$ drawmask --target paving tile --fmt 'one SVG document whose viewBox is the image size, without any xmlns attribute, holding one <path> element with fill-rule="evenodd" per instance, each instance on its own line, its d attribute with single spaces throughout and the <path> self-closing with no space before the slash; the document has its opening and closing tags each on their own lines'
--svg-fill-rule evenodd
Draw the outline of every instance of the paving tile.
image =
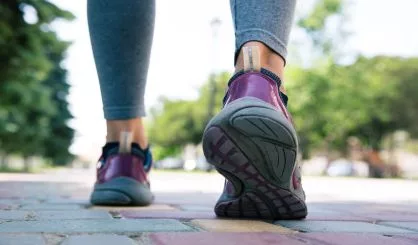
<svg viewBox="0 0 418 245">
<path fill-rule="evenodd" d="M 413 232 L 404 229 L 374 224 L 364 222 L 350 221 L 308 221 L 278 221 L 274 224 L 279 224 L 285 227 L 296 230 L 307 232 L 335 232 L 374 233 L 390 234 L 403 233 L 411 233 Z"/>
<path fill-rule="evenodd" d="M 358 209 L 352 209 L 349 211 L 353 212 L 353 210 L 357 213 L 361 212 L 366 213 L 382 213 L 387 212 L 385 213 L 410 214 L 418 214 L 418 210 L 417 205 L 411 204 L 387 204 L 365 203 L 361 203 L 360 205 L 356 205 L 360 208 Z"/>
<path fill-rule="evenodd" d="M 16 235 L 12 234 L 0 234 L 0 245 L 45 245 L 44 239 L 41 235 L 29 234 L 20 234 Z"/>
<path fill-rule="evenodd" d="M 194 233 L 156 233 L 150 234 L 150 239 L 153 245 L 183 245 L 187 244 L 200 245 L 228 244 L 229 245 L 269 245 L 273 244 L 292 245 L 306 245 L 308 244 L 299 241 L 288 236 L 275 233 L 260 232 L 244 233 L 232 233 L 224 232 L 220 233 L 214 232 L 198 232 Z"/>
<path fill-rule="evenodd" d="M 10 210 L 19 208 L 22 204 L 31 204 L 35 203 L 36 200 L 15 199 L 14 199 L 0 199 L 0 210 Z"/>
<path fill-rule="evenodd" d="M 61 220 L 39 221 L 13 221 L 0 223 L 0 233 L 30 233 L 35 232 L 56 233 L 81 233 L 104 232 L 149 232 L 172 231 L 193 231 L 191 227 L 187 226 L 176 220 L 170 219 L 137 219 L 135 220 L 115 219 L 109 220 Z"/>
<path fill-rule="evenodd" d="M 309 220 L 328 221 L 363 221 L 370 222 L 374 220 L 374 218 L 357 216 L 349 214 L 337 212 L 323 212 L 309 211 L 307 216 L 305 220 Z"/>
<path fill-rule="evenodd" d="M 178 208 L 185 211 L 191 211 L 214 212 L 214 206 L 197 205 L 189 204 L 190 205 L 184 204 L 186 205 L 179 205 Z"/>
<path fill-rule="evenodd" d="M 19 207 L 17 205 L 7 204 L 0 204 L 0 210 L 10 210 L 14 208 Z"/>
<path fill-rule="evenodd" d="M 63 220 L 84 219 L 112 219 L 112 217 L 108 212 L 99 210 L 78 210 L 76 211 L 70 210 L 68 211 L 36 211 L 35 213 L 37 216 L 36 220 Z"/>
<path fill-rule="evenodd" d="M 122 217 L 129 218 L 164 218 L 185 219 L 207 219 L 216 218 L 216 216 L 213 211 L 209 212 L 204 212 L 182 211 L 149 211 L 145 212 L 141 211 L 121 211 L 120 213 Z"/>
<path fill-rule="evenodd" d="M 80 210 L 74 211 L 75 210 L 56 211 L 58 210 L 53 211 L 49 211 L 39 210 L 35 211 L 17 210 L 12 210 L 8 211 L 0 210 L 0 220 L 58 220 L 81 219 L 111 219 L 112 217 L 108 212 L 100 210 Z"/>
<path fill-rule="evenodd" d="M 398 235 L 394 236 L 395 238 L 408 241 L 413 243 L 414 245 L 418 244 L 418 234 L 409 234 L 407 235 Z"/>
<path fill-rule="evenodd" d="M 404 222 L 398 221 L 400 222 L 393 221 L 395 222 L 379 222 L 380 225 L 385 225 L 393 227 L 403 228 L 411 230 L 418 232 L 418 222 Z"/>
<path fill-rule="evenodd" d="M 42 203 L 40 204 L 32 204 L 24 205 L 19 209 L 24 210 L 76 210 L 84 208 L 80 205 L 74 204 L 46 204 Z"/>
<path fill-rule="evenodd" d="M 123 211 L 161 211 L 180 210 L 172 206 L 164 204 L 151 204 L 153 205 L 142 207 L 137 207 L 115 206 L 93 206 L 89 208 L 92 209 L 103 210 L 114 211 L 118 211 L 116 212 Z"/>
<path fill-rule="evenodd" d="M 175 205 L 197 205 L 214 206 L 219 197 L 219 194 L 206 193 L 196 192 L 184 192 L 182 193 L 158 193 L 158 195 L 156 195 L 156 203 L 163 203 Z"/>
<path fill-rule="evenodd" d="M 90 205 L 90 203 L 88 199 L 78 199 L 66 198 L 59 197 L 55 198 L 49 198 L 45 200 L 44 199 L 44 203 L 51 204 L 76 204 L 86 206 L 86 205 Z"/>
<path fill-rule="evenodd" d="M 349 245 L 357 245 L 361 244 L 374 245 L 414 245 L 408 240 L 395 237 L 390 237 L 377 234 L 369 233 L 300 233 L 295 236 L 306 244 L 318 244 Z"/>
<path fill-rule="evenodd" d="M 35 215 L 33 211 L 14 210 L 10 210 L 4 211 L 6 210 L 1 210 L 0 213 L 0 220 L 23 220 L 34 219 L 32 218 L 36 216 Z"/>
<path fill-rule="evenodd" d="M 198 219 L 190 221 L 192 224 L 200 227 L 205 230 L 215 232 L 276 232 L 284 234 L 291 234 L 295 231 L 283 227 L 274 225 L 266 222 L 253 220 L 242 220 L 220 219 Z"/>
<path fill-rule="evenodd" d="M 418 214 L 414 213 L 410 213 L 404 212 L 406 213 L 394 212 L 380 212 L 382 213 L 376 212 L 372 213 L 368 212 L 370 213 L 357 213 L 354 215 L 371 219 L 374 221 L 413 221 L 418 222 Z"/>
<path fill-rule="evenodd" d="M 121 245 L 133 245 L 138 244 L 128 237 L 119 235 L 94 234 L 96 235 L 85 235 L 71 236 L 65 240 L 64 241 L 61 245 L 116 245 L 114 244 Z"/>
</svg>

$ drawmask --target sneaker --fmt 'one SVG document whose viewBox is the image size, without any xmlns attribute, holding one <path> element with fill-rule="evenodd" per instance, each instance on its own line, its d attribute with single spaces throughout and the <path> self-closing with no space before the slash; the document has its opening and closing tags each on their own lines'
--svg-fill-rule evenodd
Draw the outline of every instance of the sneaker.
<svg viewBox="0 0 418 245">
<path fill-rule="evenodd" d="M 300 219 L 307 216 L 307 208 L 305 202 L 305 195 L 301 185 L 300 167 L 297 163 L 298 141 L 291 117 L 286 108 L 287 97 L 279 91 L 281 82 L 278 76 L 265 69 L 251 70 L 238 73 L 232 77 L 228 85 L 229 87 L 224 99 L 224 109 L 208 123 L 203 136 L 203 150 L 208 161 L 226 178 L 223 192 L 214 209 L 217 216 L 239 218 L 284 219 Z"/>
<path fill-rule="evenodd" d="M 137 143 L 129 143 L 127 149 L 122 150 L 122 145 L 118 142 L 113 143 L 107 143 L 103 148 L 103 152 L 97 165 L 97 180 L 90 198 L 91 203 L 95 205 L 121 205 L 144 206 L 151 204 L 154 198 L 150 190 L 150 183 L 148 179 L 148 174 L 151 168 L 152 162 L 152 156 L 149 148 L 143 150 Z"/>
</svg>

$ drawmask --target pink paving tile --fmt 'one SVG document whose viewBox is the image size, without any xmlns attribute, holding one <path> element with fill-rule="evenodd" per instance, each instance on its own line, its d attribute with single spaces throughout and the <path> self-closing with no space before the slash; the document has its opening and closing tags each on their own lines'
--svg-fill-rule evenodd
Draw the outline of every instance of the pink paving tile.
<svg viewBox="0 0 418 245">
<path fill-rule="evenodd" d="M 195 233 L 155 233 L 150 235 L 150 239 L 154 245 L 186 245 L 190 244 L 197 245 L 213 245 L 217 244 L 240 245 L 269 245 L 273 244 L 282 245 L 301 245 L 318 244 L 316 243 L 307 243 L 299 241 L 295 239 L 290 236 L 282 235 L 271 233 L 224 233 L 202 232 L 197 232 Z"/>
<path fill-rule="evenodd" d="M 10 191 L 11 190 L 6 191 L 0 190 L 0 199 L 14 199 L 17 198 L 15 199 L 19 198 L 16 196 L 16 192 Z M 0 188 L 8 188 L 8 186 L 4 186 L 0 185 Z"/>
<path fill-rule="evenodd" d="M 212 204 L 211 206 L 207 205 L 194 205 L 190 204 L 188 205 L 177 205 L 178 208 L 185 211 L 190 211 L 207 212 L 212 212 L 214 211 L 214 207 Z"/>
<path fill-rule="evenodd" d="M 415 243 L 413 244 L 418 244 L 418 234 L 416 235 L 404 235 L 396 236 L 396 238 L 397 238 L 409 241 Z"/>
<path fill-rule="evenodd" d="M 418 213 L 412 212 L 402 211 L 404 212 L 396 211 L 382 211 L 380 212 L 371 212 L 353 213 L 355 217 L 356 216 L 363 217 L 367 218 L 372 219 L 375 221 L 418 221 Z"/>
<path fill-rule="evenodd" d="M 395 237 L 391 237 L 380 235 L 374 234 L 358 233 L 354 234 L 340 233 L 309 233 L 305 234 L 301 234 L 295 235 L 300 239 L 308 244 L 320 244 L 347 245 L 360 245 L 364 244 L 371 245 L 412 245 L 417 244 L 406 239 Z"/>
<path fill-rule="evenodd" d="M 178 194 L 180 193 L 156 193 L 156 196 L 155 203 L 158 203 L 174 205 L 199 205 L 214 206 L 219 196 L 219 194 L 212 194 L 196 192 L 184 192 L 186 193 L 181 193 L 181 195 Z"/>
<path fill-rule="evenodd" d="M 16 208 L 16 205 L 8 204 L 0 204 L 0 210 L 9 210 L 14 208 L 15 206 Z"/>
<path fill-rule="evenodd" d="M 213 211 L 209 212 L 184 211 L 130 211 L 120 211 L 121 216 L 125 217 L 126 218 L 136 219 L 145 218 L 163 218 L 184 219 L 207 219 L 216 218 L 216 216 Z"/>
</svg>

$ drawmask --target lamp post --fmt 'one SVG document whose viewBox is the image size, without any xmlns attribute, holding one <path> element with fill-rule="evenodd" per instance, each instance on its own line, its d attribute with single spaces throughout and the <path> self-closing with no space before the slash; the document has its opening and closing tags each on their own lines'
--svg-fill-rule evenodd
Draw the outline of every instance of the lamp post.
<svg viewBox="0 0 418 245">
<path fill-rule="evenodd" d="M 211 56 L 212 54 L 211 60 L 212 58 L 211 70 L 209 80 L 210 81 L 209 86 L 209 92 L 208 117 L 208 122 L 214 115 L 215 104 L 216 90 L 216 76 L 218 64 L 217 65 L 218 43 L 218 38 L 219 30 L 221 26 L 222 22 L 219 18 L 216 17 L 211 20 L 210 24 L 212 31 L 212 49 Z"/>
</svg>

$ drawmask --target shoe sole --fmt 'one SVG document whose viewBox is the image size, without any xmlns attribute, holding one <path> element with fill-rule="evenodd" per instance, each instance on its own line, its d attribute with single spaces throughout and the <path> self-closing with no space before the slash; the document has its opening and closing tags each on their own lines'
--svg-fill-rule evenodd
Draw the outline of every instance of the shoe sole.
<svg viewBox="0 0 418 245">
<path fill-rule="evenodd" d="M 94 189 L 90 197 L 90 202 L 95 205 L 124 206 L 146 206 L 152 203 L 154 197 L 149 188 L 143 184 L 131 178 L 125 177 L 119 177 L 111 180 L 107 182 L 100 184 L 95 183 Z"/>
<path fill-rule="evenodd" d="M 208 123 L 203 136 L 203 149 L 208 162 L 213 165 L 221 174 L 233 184 L 238 196 L 230 197 L 225 200 L 220 199 L 215 207 L 216 216 L 238 218 L 287 219 L 300 219 L 306 217 L 307 213 L 306 203 L 290 190 L 290 184 L 296 160 L 297 150 L 297 140 L 296 133 L 287 119 L 272 106 L 256 98 L 242 98 L 231 103 Z"/>
</svg>

